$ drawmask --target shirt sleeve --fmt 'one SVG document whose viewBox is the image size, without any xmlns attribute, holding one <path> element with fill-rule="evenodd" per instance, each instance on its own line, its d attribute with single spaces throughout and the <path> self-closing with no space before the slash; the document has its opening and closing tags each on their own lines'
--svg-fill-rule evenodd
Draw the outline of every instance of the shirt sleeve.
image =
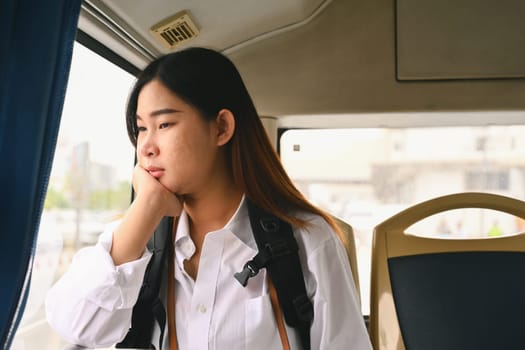
<svg viewBox="0 0 525 350">
<path fill-rule="evenodd" d="M 109 226 L 100 237 L 98 242 L 95 246 L 83 248 L 76 253 L 67 272 L 60 278 L 48 292 L 46 298 L 46 316 L 50 325 L 65 339 L 74 344 L 90 347 L 110 346 L 119 341 L 127 334 L 131 321 L 131 313 L 138 296 L 146 268 L 151 256 L 150 252 L 146 248 L 143 254 L 138 260 L 115 266 L 109 252 L 111 248 L 113 230 L 119 223 L 117 222 Z"/>
<path fill-rule="evenodd" d="M 313 302 L 314 306 L 314 319 L 311 331 L 311 349 L 354 349 L 358 350 L 365 349 L 372 349 L 369 337 L 361 311 L 356 290 L 346 252 L 341 242 L 328 224 L 324 223 L 317 228 L 330 233 L 329 237 L 320 243 L 308 256 L 308 268 L 312 276 L 314 288 Z M 306 234 L 317 234 L 317 232 L 310 232 Z"/>
</svg>

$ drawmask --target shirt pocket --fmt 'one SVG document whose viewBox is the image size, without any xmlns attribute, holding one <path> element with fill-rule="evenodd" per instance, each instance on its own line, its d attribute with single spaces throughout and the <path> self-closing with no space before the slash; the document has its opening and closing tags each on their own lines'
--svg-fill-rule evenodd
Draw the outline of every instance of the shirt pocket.
<svg viewBox="0 0 525 350">
<path fill-rule="evenodd" d="M 245 301 L 245 350 L 258 350 L 279 349 L 282 347 L 278 330 L 269 294 L 268 294 Z"/>
</svg>

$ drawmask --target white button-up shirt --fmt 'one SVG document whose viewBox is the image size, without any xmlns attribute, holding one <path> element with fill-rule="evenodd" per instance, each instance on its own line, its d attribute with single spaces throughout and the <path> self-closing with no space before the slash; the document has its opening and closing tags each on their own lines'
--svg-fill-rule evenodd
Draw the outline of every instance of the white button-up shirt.
<svg viewBox="0 0 525 350">
<path fill-rule="evenodd" d="M 257 254 L 257 248 L 250 225 L 246 205 L 243 200 L 236 212 L 224 228 L 205 235 L 196 280 L 192 279 L 184 270 L 184 261 L 195 253 L 195 246 L 189 234 L 189 222 L 186 212 L 181 213 L 174 244 L 175 256 L 176 332 L 180 350 L 214 349 L 219 350 L 268 350 L 282 347 L 269 295 L 266 274 L 264 268 L 243 287 L 232 275 L 242 269 L 245 263 Z M 109 254 L 114 226 L 110 226 L 101 236 L 96 246 L 82 249 L 76 255 L 68 271 L 49 291 L 46 302 L 47 319 L 55 330 L 70 342 L 91 347 L 109 346 L 119 341 L 125 336 L 130 325 L 132 307 L 136 301 L 151 253 L 146 250 L 139 260 L 115 267 Z M 345 250 L 335 233 L 321 217 L 310 214 L 301 214 L 310 223 L 306 229 L 295 229 L 294 234 L 297 240 L 308 295 L 314 303 L 314 319 L 311 331 L 311 349 L 372 349 L 361 314 L 356 291 Z M 291 349 L 300 349 L 300 342 L 293 328 L 287 328 Z M 157 344 L 160 331 L 156 325 L 151 343 Z M 169 349 L 167 334 L 162 348 Z M 161 297 L 166 300 L 165 280 Z"/>
</svg>

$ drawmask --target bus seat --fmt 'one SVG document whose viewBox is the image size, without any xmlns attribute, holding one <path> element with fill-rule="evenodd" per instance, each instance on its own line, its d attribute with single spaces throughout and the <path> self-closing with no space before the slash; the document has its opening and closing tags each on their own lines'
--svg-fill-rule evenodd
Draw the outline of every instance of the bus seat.
<svg viewBox="0 0 525 350">
<path fill-rule="evenodd" d="M 525 333 L 523 329 L 523 317 L 525 309 L 525 232 L 507 236 L 491 237 L 483 239 L 445 239 L 421 237 L 406 234 L 405 230 L 413 224 L 429 216 L 448 210 L 466 208 L 482 208 L 495 210 L 525 218 L 525 202 L 500 195 L 470 192 L 448 195 L 423 202 L 407 209 L 375 226 L 372 248 L 370 316 L 370 332 L 374 349 L 445 349 L 449 350 L 488 349 L 516 349 L 525 347 Z"/>
<path fill-rule="evenodd" d="M 335 222 L 343 234 L 343 236 L 341 240 L 344 246 L 347 253 L 355 285 L 357 291 L 358 299 L 359 304 L 361 304 L 359 279 L 358 270 L 356 251 L 354 235 L 351 225 L 344 221 L 334 216 L 331 217 Z"/>
</svg>

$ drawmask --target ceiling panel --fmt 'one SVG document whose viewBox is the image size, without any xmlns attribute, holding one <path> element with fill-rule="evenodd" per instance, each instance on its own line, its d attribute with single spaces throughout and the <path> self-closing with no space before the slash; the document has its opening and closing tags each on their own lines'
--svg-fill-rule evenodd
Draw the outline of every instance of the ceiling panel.
<svg viewBox="0 0 525 350">
<path fill-rule="evenodd" d="M 130 27 L 160 53 L 164 53 L 168 51 L 154 39 L 149 32 L 150 28 L 159 22 L 183 10 L 187 10 L 201 32 L 199 36 L 181 47 L 190 45 L 212 47 L 219 50 L 224 50 L 256 37 L 305 20 L 314 13 L 326 0 L 267 0 L 263 1 L 251 0 L 223 0 L 219 1 L 213 0 L 198 1 L 192 0 L 182 0 L 178 1 L 164 0 L 145 1 L 139 0 L 114 1 L 110 0 L 92 0 L 91 3 L 111 12 L 113 19 L 124 27 Z"/>
</svg>

